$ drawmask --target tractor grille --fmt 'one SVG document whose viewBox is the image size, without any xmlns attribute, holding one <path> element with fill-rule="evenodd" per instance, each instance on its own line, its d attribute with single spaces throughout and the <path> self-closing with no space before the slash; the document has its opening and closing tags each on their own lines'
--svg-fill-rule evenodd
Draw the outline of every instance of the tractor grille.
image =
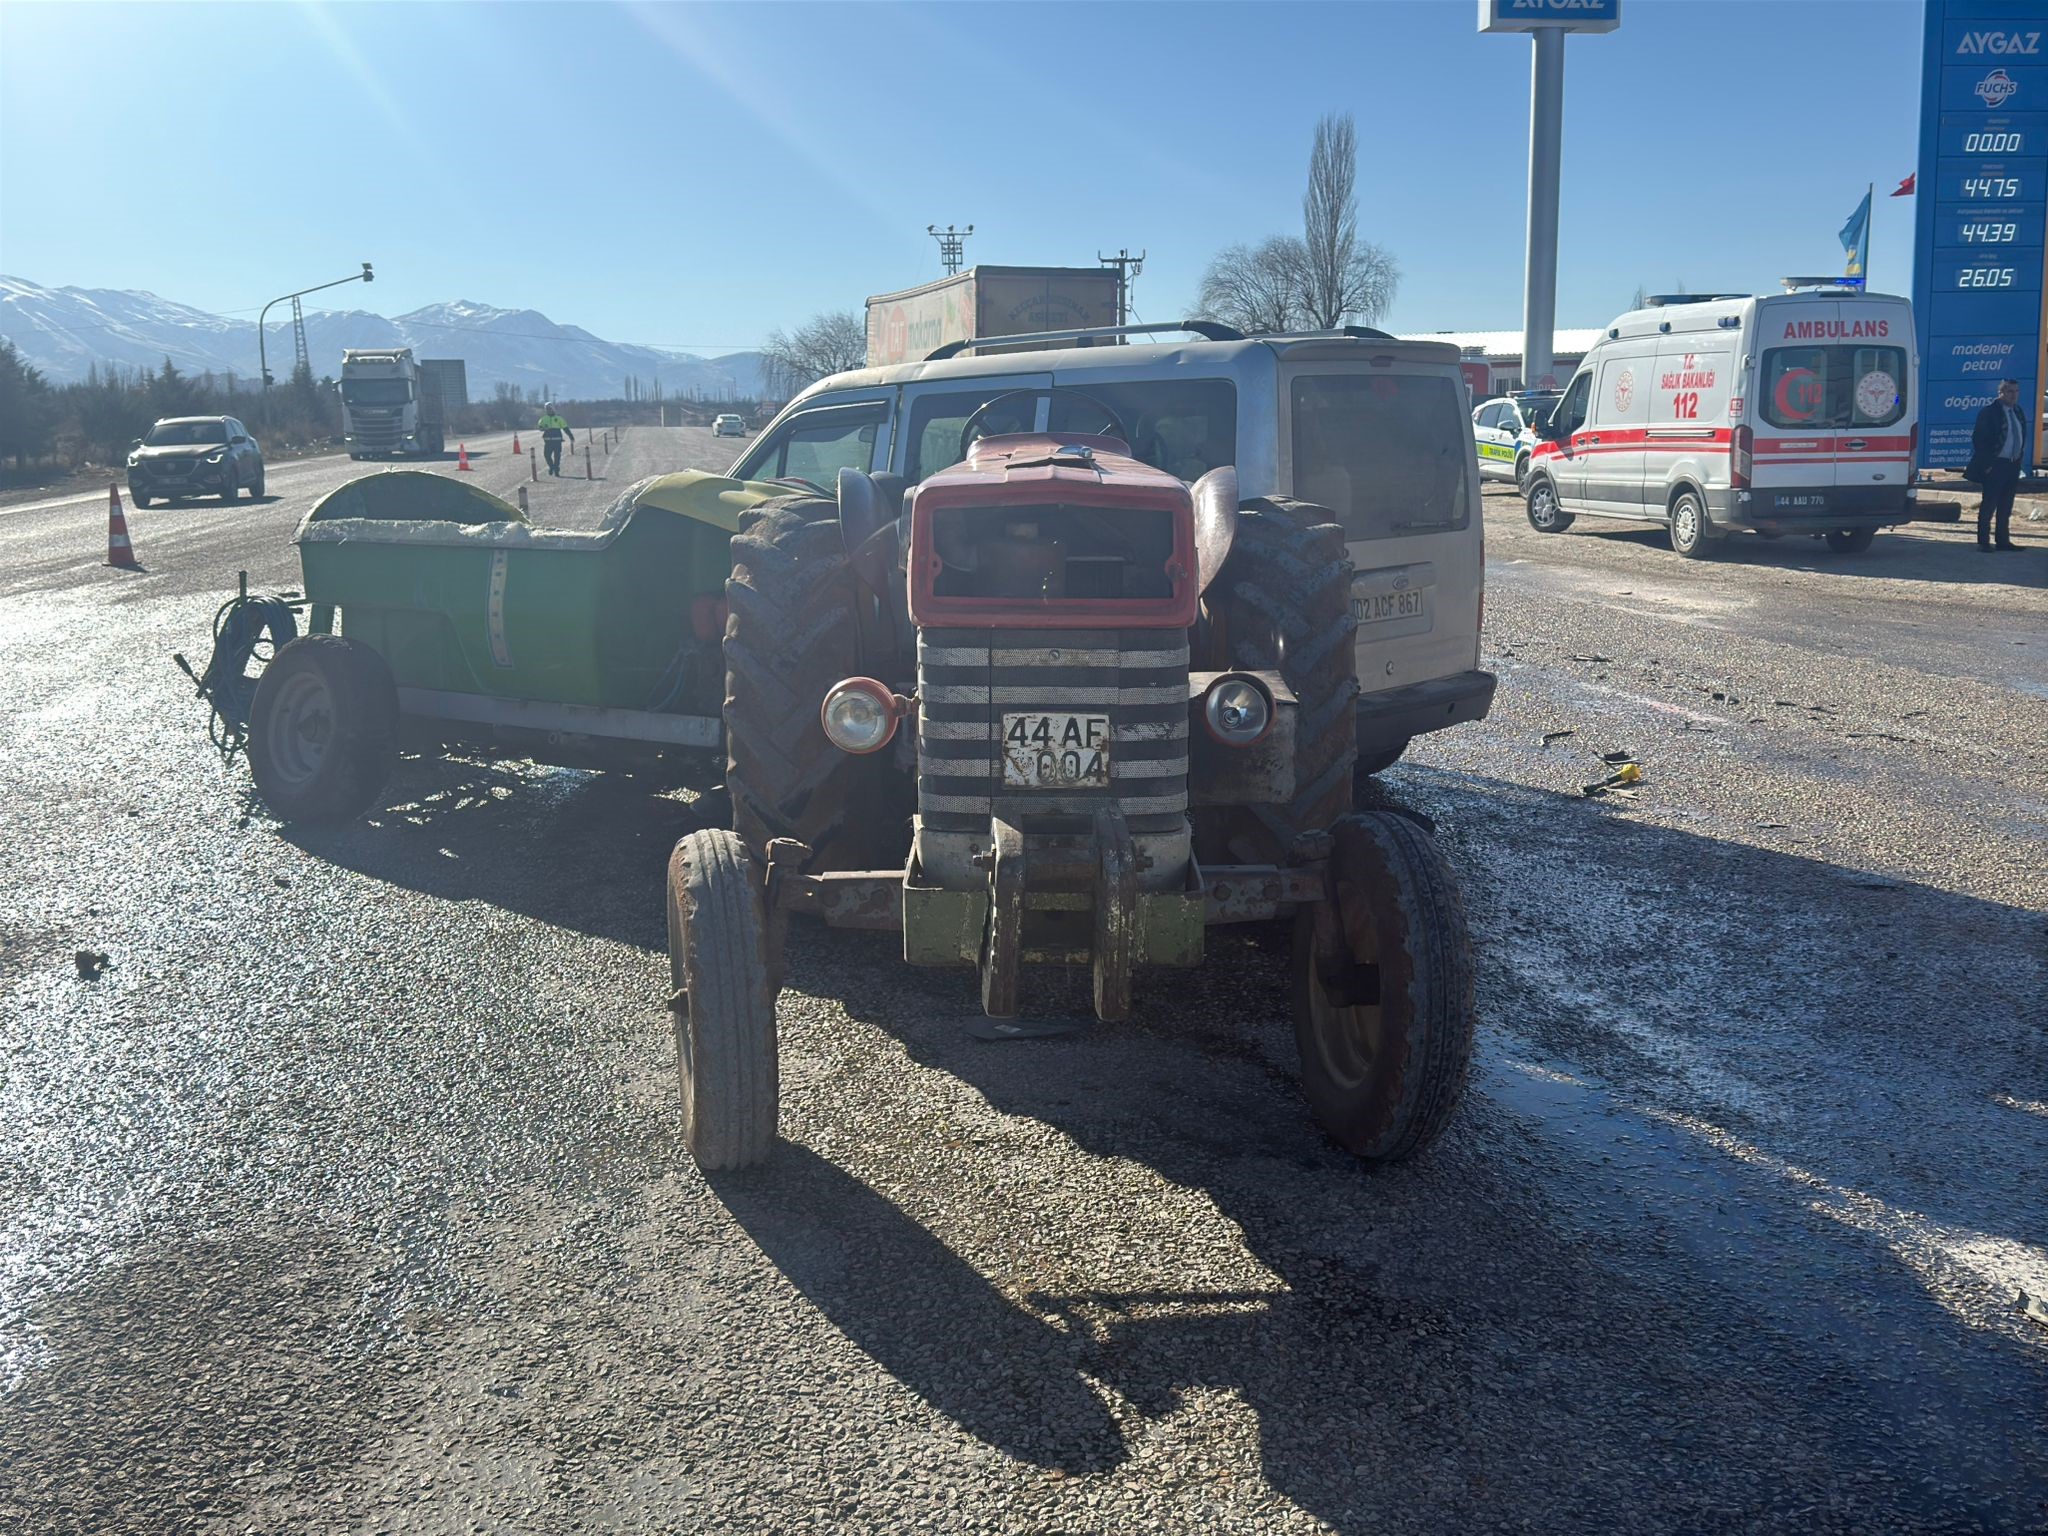
<svg viewBox="0 0 2048 1536">
<path fill-rule="evenodd" d="M 1184 629 L 1074 630 L 929 629 L 919 633 L 919 823 L 929 831 L 987 834 L 992 814 L 1021 825 L 1041 817 L 1088 816 L 1111 801 L 1119 805 L 1133 834 L 1185 833 L 1188 790 L 1187 694 L 1189 658 Z M 1004 784 L 1002 718 L 1013 713 L 1103 715 L 1110 721 L 1109 781 L 1106 786 L 1043 789 Z"/>
</svg>

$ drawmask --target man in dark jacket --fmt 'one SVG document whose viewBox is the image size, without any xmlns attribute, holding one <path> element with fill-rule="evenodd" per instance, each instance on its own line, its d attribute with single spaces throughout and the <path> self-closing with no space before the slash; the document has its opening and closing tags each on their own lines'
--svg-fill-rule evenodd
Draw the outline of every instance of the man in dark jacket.
<svg viewBox="0 0 2048 1536">
<path fill-rule="evenodd" d="M 1973 428 L 1972 453 L 1963 478 L 1979 483 L 1983 491 L 1978 516 L 1978 544 L 1981 550 L 2016 550 L 2009 531 L 2016 487 L 2030 430 L 2025 413 L 2019 408 L 2019 382 L 2008 378 L 2000 382 L 1996 399 L 1979 413 Z"/>
</svg>

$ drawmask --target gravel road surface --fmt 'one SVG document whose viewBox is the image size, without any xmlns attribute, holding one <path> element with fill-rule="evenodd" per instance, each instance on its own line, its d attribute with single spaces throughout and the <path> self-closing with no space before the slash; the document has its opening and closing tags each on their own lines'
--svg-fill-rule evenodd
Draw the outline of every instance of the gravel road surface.
<svg viewBox="0 0 2048 1536">
<path fill-rule="evenodd" d="M 1481 1058 L 1459 1123 L 1417 1164 L 1368 1172 L 1312 1129 L 1295 1085 L 1282 934 L 1224 935 L 1202 974 L 1143 985 L 1135 1020 L 1040 1041 L 979 1042 L 971 978 L 903 969 L 879 937 L 800 931 L 782 1004 L 784 1145 L 767 1169 L 706 1180 L 677 1144 L 660 879 L 691 807 L 623 779 L 511 764 L 408 763 L 366 823 L 320 834 L 280 829 L 214 759 L 171 650 L 197 651 L 237 568 L 263 588 L 297 581 L 289 533 L 313 496 L 360 468 L 338 460 L 278 468 L 264 504 L 130 510 L 144 575 L 103 569 L 104 511 L 92 501 L 0 510 L 0 805 L 0 1123 L 0 1530 L 55 1532 L 872 1531 L 2016 1530 L 2048 1528 L 2048 1325 L 2022 1309 L 2048 1280 L 2048 552 L 1981 558 L 1957 529 L 1888 533 L 1857 557 L 1791 539 L 1685 563 L 1645 531 L 1531 532 L 1514 500 L 1489 494 L 1488 650 L 1503 687 L 1491 720 L 1418 742 L 1379 793 L 1433 820 L 1466 889 L 1480 960 Z M 702 431 L 629 429 L 598 483 L 529 481 L 536 518 L 587 524 L 631 478 L 734 456 Z M 524 472 L 499 438 L 470 444 L 479 484 L 506 494 Z M 1633 799 L 1581 795 L 1616 749 L 1644 765 Z M 1080 982 L 1036 977 L 1033 1015 L 1086 1018 Z"/>
</svg>

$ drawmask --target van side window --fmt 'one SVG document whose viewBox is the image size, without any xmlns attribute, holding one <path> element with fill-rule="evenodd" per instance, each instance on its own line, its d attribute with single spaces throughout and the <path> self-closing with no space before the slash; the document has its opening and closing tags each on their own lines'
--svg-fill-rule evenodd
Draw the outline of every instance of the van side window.
<svg viewBox="0 0 2048 1536">
<path fill-rule="evenodd" d="M 837 471 L 844 466 L 865 470 L 871 466 L 874 442 L 886 407 L 880 402 L 826 408 L 797 415 L 747 457 L 736 477 L 755 481 L 791 477 L 805 479 L 830 493 L 835 487 Z"/>
<path fill-rule="evenodd" d="M 1236 386 L 1227 379 L 1184 379 L 1127 383 L 1082 382 L 1071 386 L 1116 412 L 1130 436 L 1129 445 L 1135 458 L 1192 483 L 1211 469 L 1236 463 Z M 1075 393 L 1064 393 L 1056 381 L 1048 425 L 1053 432 L 1101 430 L 1101 413 Z"/>
<path fill-rule="evenodd" d="M 1560 437 L 1567 437 L 1585 423 L 1593 375 L 1588 371 L 1578 375 L 1554 409 L 1552 418 L 1554 427 Z"/>
</svg>

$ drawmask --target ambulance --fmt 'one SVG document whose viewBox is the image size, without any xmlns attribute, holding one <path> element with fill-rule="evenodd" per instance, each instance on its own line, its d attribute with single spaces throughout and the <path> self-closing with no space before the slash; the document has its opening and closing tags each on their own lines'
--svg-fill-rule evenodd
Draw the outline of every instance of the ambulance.
<svg viewBox="0 0 2048 1536">
<path fill-rule="evenodd" d="M 1579 516 L 1662 523 L 1677 554 L 1706 558 L 1734 531 L 1821 536 L 1839 554 L 1866 550 L 1878 529 L 1914 519 L 1913 472 L 1918 435 L 1918 365 L 1909 300 L 1830 286 L 1767 296 L 1689 295 L 1657 298 L 1612 322 L 1538 429 L 1523 485 L 1529 522 L 1538 532 L 1561 533 Z"/>
</svg>

